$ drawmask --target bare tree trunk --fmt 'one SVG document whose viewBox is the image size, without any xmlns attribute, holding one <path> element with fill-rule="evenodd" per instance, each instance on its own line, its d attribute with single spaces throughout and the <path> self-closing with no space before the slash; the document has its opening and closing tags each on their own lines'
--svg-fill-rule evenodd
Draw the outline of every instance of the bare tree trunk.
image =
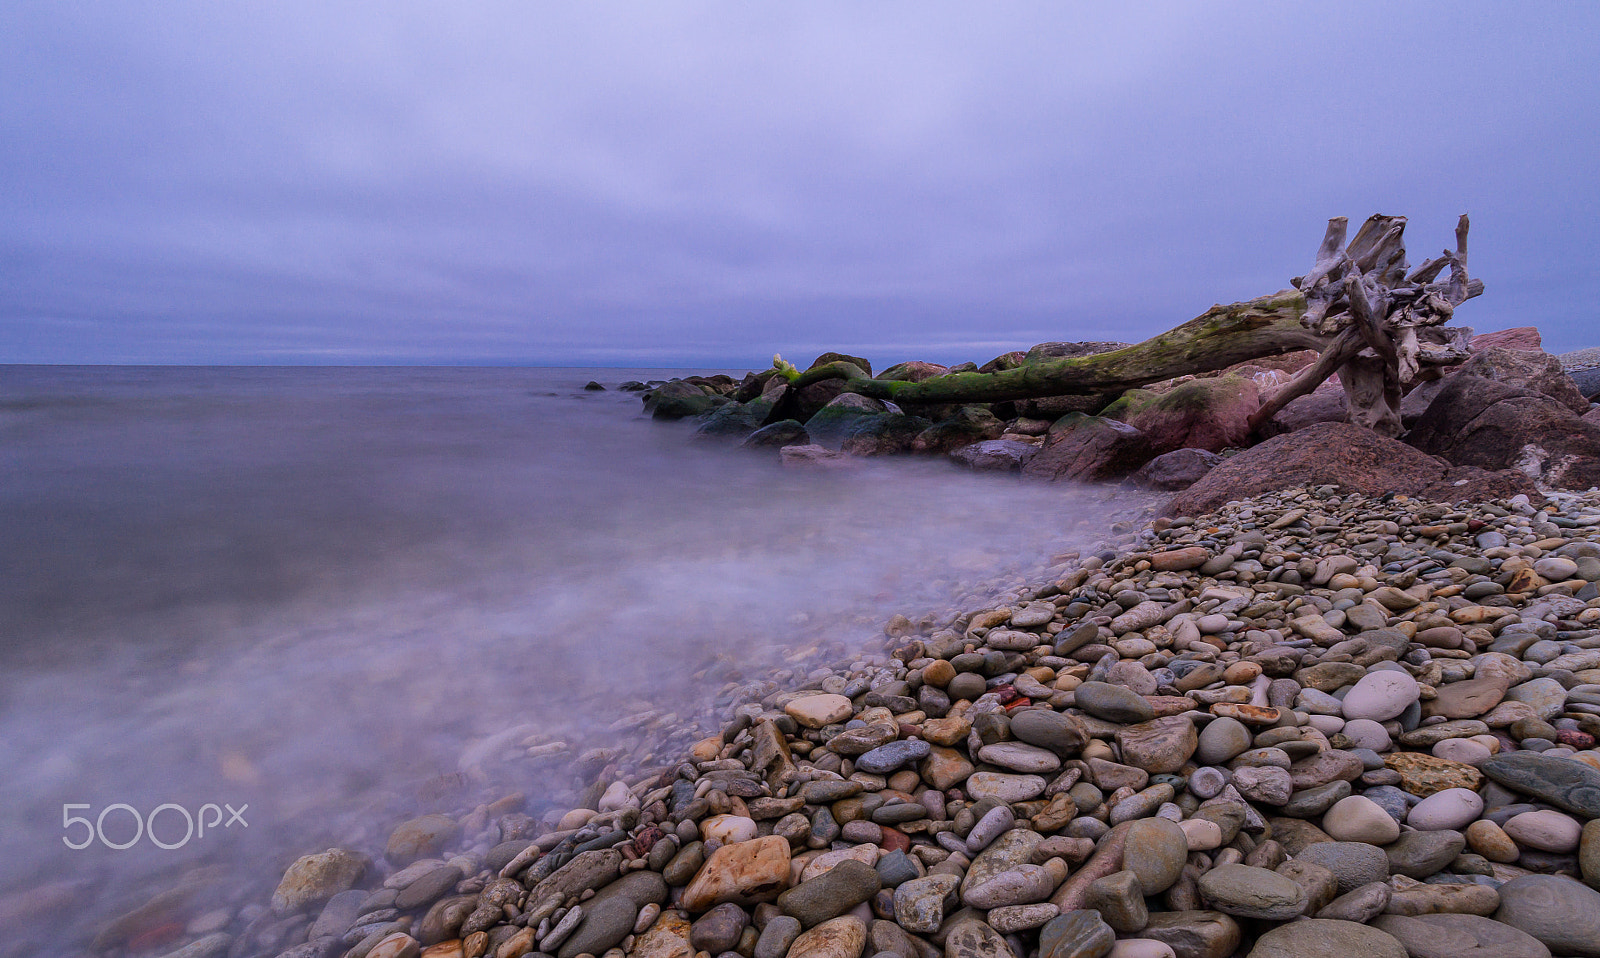
<svg viewBox="0 0 1600 958">
<path fill-rule="evenodd" d="M 1229 306 L 1218 305 L 1185 324 L 1122 350 L 1080 357 L 1051 359 L 991 373 L 954 373 L 915 383 L 872 379 L 852 363 L 836 362 L 802 372 L 776 359 L 780 372 L 796 386 L 832 379 L 846 379 L 846 390 L 903 404 L 991 402 L 1065 395 L 1119 392 L 1180 376 L 1211 372 L 1247 361 L 1303 349 L 1319 350 L 1321 358 L 1269 398 L 1250 422 L 1257 429 L 1294 398 L 1307 394 L 1337 371 L 1348 396 L 1352 420 L 1391 437 L 1400 433 L 1399 401 L 1410 384 L 1438 375 L 1437 368 L 1464 361 L 1469 330 L 1444 327 L 1457 305 L 1482 293 L 1482 283 L 1466 276 L 1468 218 L 1463 214 L 1456 229 L 1457 248 L 1421 265 L 1408 276 L 1403 241 L 1405 217 L 1373 215 L 1345 246 L 1346 219 L 1330 220 L 1311 272 L 1292 281 L 1292 288 Z M 1448 267 L 1450 278 L 1440 283 L 1436 277 Z"/>
</svg>

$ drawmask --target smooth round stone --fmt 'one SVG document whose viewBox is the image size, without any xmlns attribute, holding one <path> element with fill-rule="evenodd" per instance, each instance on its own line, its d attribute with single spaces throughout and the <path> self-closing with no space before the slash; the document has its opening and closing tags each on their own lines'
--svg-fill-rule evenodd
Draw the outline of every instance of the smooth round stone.
<svg viewBox="0 0 1600 958">
<path fill-rule="evenodd" d="M 1397 717 L 1420 697 L 1420 688 L 1415 679 L 1405 672 L 1385 669 L 1372 671 L 1355 684 L 1343 700 L 1343 713 L 1346 720 L 1365 719 L 1381 721 Z"/>
<path fill-rule="evenodd" d="M 1600 958 L 1600 893 L 1570 878 L 1551 875 L 1526 875 L 1504 883 L 1499 888 L 1501 903 L 1493 919 L 1522 930 L 1540 941 L 1556 954 L 1595 958 Z"/>
<path fill-rule="evenodd" d="M 1555 811 L 1541 810 L 1521 813 L 1510 818 L 1501 826 L 1505 833 L 1522 846 L 1555 853 L 1568 853 L 1577 849 L 1583 826 L 1569 816 Z"/>
<path fill-rule="evenodd" d="M 1307 723 L 1325 736 L 1331 736 L 1341 731 L 1346 723 L 1342 717 L 1335 715 L 1310 714 Z"/>
<path fill-rule="evenodd" d="M 1338 802 L 1323 816 L 1322 827 L 1327 834 L 1339 841 L 1360 842 L 1376 845 L 1385 845 L 1399 837 L 1400 827 L 1393 817 L 1375 802 L 1361 795 L 1352 795 Z"/>
<path fill-rule="evenodd" d="M 1267 869 L 1239 864 L 1226 864 L 1214 868 L 1199 877 L 1198 886 L 1201 895 L 1216 910 L 1239 917 L 1284 921 L 1299 916 L 1307 907 L 1308 897 L 1306 889 L 1291 879 Z"/>
<path fill-rule="evenodd" d="M 1089 740 L 1089 733 L 1083 722 L 1075 716 L 1043 709 L 1026 709 L 1011 717 L 1010 729 L 1013 736 L 1022 742 L 1050 750 L 1061 757 L 1076 755 Z"/>
<path fill-rule="evenodd" d="M 1074 689 L 1074 703 L 1076 707 L 1098 718 L 1125 724 L 1132 724 L 1149 721 L 1155 717 L 1153 706 L 1141 695 L 1127 688 L 1102 682 L 1085 682 Z"/>
<path fill-rule="evenodd" d="M 1188 790 L 1194 795 L 1202 800 L 1213 798 L 1227 785 L 1229 778 L 1226 772 L 1214 767 L 1207 766 L 1198 769 L 1189 776 L 1188 783 Z"/>
<path fill-rule="evenodd" d="M 1195 818 L 1182 821 L 1178 823 L 1186 838 L 1187 851 L 1208 851 L 1221 847 L 1223 834 L 1220 824 L 1208 820 Z"/>
<path fill-rule="evenodd" d="M 1165 891 L 1177 881 L 1186 862 L 1189 849 L 1186 832 L 1179 824 L 1162 818 L 1148 818 L 1133 822 L 1126 834 L 1123 856 L 1123 868 L 1134 871 L 1144 895 L 1153 895 Z"/>
<path fill-rule="evenodd" d="M 1549 958 L 1549 950 L 1538 940 L 1516 928 L 1479 915 L 1461 914 L 1440 914 L 1415 916 L 1383 915 L 1373 920 L 1372 925 L 1399 940 L 1412 958 Z"/>
<path fill-rule="evenodd" d="M 1406 817 L 1406 823 L 1412 827 L 1424 831 L 1447 830 L 1460 830 L 1478 818 L 1484 807 L 1483 799 L 1473 790 L 1462 788 L 1453 788 L 1440 791 L 1424 799 L 1411 808 Z"/>
<path fill-rule="evenodd" d="M 922 739 L 906 739 L 888 743 L 859 756 L 855 761 L 856 770 L 878 775 L 887 775 L 910 763 L 926 758 L 931 752 L 931 745 Z"/>
<path fill-rule="evenodd" d="M 1385 848 L 1391 873 L 1415 879 L 1425 879 L 1448 867 L 1462 852 L 1466 843 L 1462 833 L 1452 830 L 1424 831 L 1406 831 L 1399 839 Z"/>
<path fill-rule="evenodd" d="M 800 724 L 809 728 L 819 729 L 827 725 L 844 721 L 854 714 L 854 707 L 850 699 L 842 695 L 834 694 L 820 694 L 805 696 L 792 700 L 784 706 L 784 711 Z"/>
<path fill-rule="evenodd" d="M 1209 766 L 1221 765 L 1250 748 L 1252 743 L 1252 736 L 1248 728 L 1236 719 L 1228 717 L 1212 719 L 1199 734 L 1195 757 L 1196 761 Z"/>
<path fill-rule="evenodd" d="M 1579 565 L 1574 560 L 1559 556 L 1548 556 L 1536 560 L 1533 565 L 1534 571 L 1543 577 L 1553 582 L 1559 582 L 1571 579 L 1577 575 Z"/>
<path fill-rule="evenodd" d="M 1446 739 L 1435 744 L 1431 751 L 1435 757 L 1476 766 L 1490 758 L 1493 754 L 1488 747 L 1474 740 L 1461 738 L 1462 739 Z"/>
<path fill-rule="evenodd" d="M 748 817 L 732 815 L 719 815 L 706 819 L 701 826 L 701 838 L 708 841 L 717 841 L 724 845 L 748 841 L 757 837 L 758 832 L 757 823 Z"/>
<path fill-rule="evenodd" d="M 1334 841 L 1336 842 L 1316 842 L 1308 845 L 1295 855 L 1295 859 L 1321 865 L 1333 872 L 1339 883 L 1339 892 L 1343 894 L 1372 883 L 1386 881 L 1389 877 L 1389 862 L 1383 850 L 1367 843 Z"/>
<path fill-rule="evenodd" d="M 1391 743 L 1388 732 L 1379 722 L 1368 719 L 1354 719 L 1346 722 L 1342 730 L 1343 734 L 1351 739 L 1354 747 L 1381 751 L 1388 749 Z"/>
<path fill-rule="evenodd" d="M 978 772 L 969 776 L 963 784 L 963 788 L 975 800 L 990 798 L 1006 804 L 1027 801 L 1041 795 L 1048 783 L 1041 776 Z"/>
<path fill-rule="evenodd" d="M 982 747 L 977 754 L 980 760 L 1014 772 L 1029 773 L 1053 772 L 1061 767 L 1061 759 L 1056 753 L 1047 749 L 1018 742 L 1001 742 Z"/>
<path fill-rule="evenodd" d="M 1406 948 L 1392 936 L 1373 927 L 1349 921 L 1325 919 L 1310 919 L 1279 926 L 1263 934 L 1248 954 L 1248 958 L 1407 958 Z"/>
<path fill-rule="evenodd" d="M 1132 938 L 1119 940 L 1107 954 L 1105 958 L 1176 958 L 1176 954 L 1171 946 L 1160 940 Z"/>
<path fill-rule="evenodd" d="M 1490 861 L 1504 864 L 1515 862 L 1520 856 L 1520 850 L 1514 841 L 1494 822 L 1487 820 L 1479 820 L 1471 823 L 1464 831 L 1470 848 L 1475 852 Z"/>
</svg>

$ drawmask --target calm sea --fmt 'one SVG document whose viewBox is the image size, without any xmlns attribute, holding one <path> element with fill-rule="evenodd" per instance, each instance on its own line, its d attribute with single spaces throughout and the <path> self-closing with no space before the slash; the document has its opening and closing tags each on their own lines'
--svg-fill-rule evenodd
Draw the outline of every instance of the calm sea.
<svg viewBox="0 0 1600 958">
<path fill-rule="evenodd" d="M 682 370 L 482 368 L 0 367 L 0 924 L 20 908 L 36 926 L 66 901 L 83 928 L 205 865 L 263 895 L 295 855 L 341 843 L 381 852 L 385 824 L 425 807 L 439 780 L 525 794 L 531 815 L 570 799 L 569 780 L 526 758 L 529 746 L 616 747 L 640 757 L 661 728 L 696 723 L 730 686 L 767 677 L 803 650 L 822 648 L 843 663 L 880 643 L 889 614 L 958 609 L 981 583 L 1015 584 L 1104 524 L 1104 494 L 963 472 L 939 461 L 875 462 L 845 473 L 785 470 L 770 458 L 692 439 L 689 425 L 652 423 L 618 383 L 684 374 Z M 172 849 L 207 805 L 249 810 Z"/>
</svg>

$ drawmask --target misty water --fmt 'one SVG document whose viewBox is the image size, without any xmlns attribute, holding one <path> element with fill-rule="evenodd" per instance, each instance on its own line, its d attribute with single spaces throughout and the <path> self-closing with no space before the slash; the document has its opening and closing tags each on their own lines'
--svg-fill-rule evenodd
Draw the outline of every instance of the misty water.
<svg viewBox="0 0 1600 958">
<path fill-rule="evenodd" d="M 664 377 L 668 371 L 611 369 L 0 367 L 0 904 L 0 912 L 37 923 L 68 914 L 83 927 L 137 904 L 198 867 L 216 867 L 243 899 L 262 901 L 289 860 L 337 843 L 380 854 L 386 828 L 400 817 L 521 790 L 534 816 L 571 799 L 571 780 L 526 757 L 530 747 L 572 756 L 606 745 L 641 763 L 668 728 L 683 742 L 715 730 L 714 702 L 732 686 L 772 679 L 797 687 L 817 660 L 843 665 L 885 644 L 881 626 L 892 613 L 947 613 L 1023 581 L 1103 531 L 1116 501 L 1103 492 L 968 473 L 936 460 L 874 461 L 851 471 L 784 470 L 775 458 L 692 440 L 690 425 L 651 422 L 619 381 Z M 135 835 L 132 811 L 112 810 L 91 843 L 64 816 L 95 817 L 119 802 L 146 816 L 159 805 L 248 807 L 244 821 L 166 851 Z M 167 845 L 184 836 L 183 815 L 169 809 L 155 828 Z M 429 808 L 430 784 L 444 780 L 466 789 Z"/>
</svg>

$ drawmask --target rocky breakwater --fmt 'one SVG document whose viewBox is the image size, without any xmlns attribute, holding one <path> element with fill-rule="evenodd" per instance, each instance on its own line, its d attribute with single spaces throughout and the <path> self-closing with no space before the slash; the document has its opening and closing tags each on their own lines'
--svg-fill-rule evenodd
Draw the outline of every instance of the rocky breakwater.
<svg viewBox="0 0 1600 958">
<path fill-rule="evenodd" d="M 397 828 L 380 859 L 336 849 L 294 863 L 273 901 L 241 929 L 196 934 L 174 954 L 183 958 L 483 958 L 694 958 L 1121 958 L 1600 955 L 1600 598 L 1600 497 L 1562 497 L 1540 511 L 1519 500 L 1465 507 L 1347 495 L 1320 486 L 1229 503 L 1211 515 L 1160 520 L 1125 549 L 1088 555 L 1061 578 L 922 634 L 908 634 L 887 661 L 832 673 L 738 706 L 724 726 L 669 767 L 594 785 L 592 804 L 536 820 L 487 805 L 463 817 L 427 816 Z"/>
</svg>

